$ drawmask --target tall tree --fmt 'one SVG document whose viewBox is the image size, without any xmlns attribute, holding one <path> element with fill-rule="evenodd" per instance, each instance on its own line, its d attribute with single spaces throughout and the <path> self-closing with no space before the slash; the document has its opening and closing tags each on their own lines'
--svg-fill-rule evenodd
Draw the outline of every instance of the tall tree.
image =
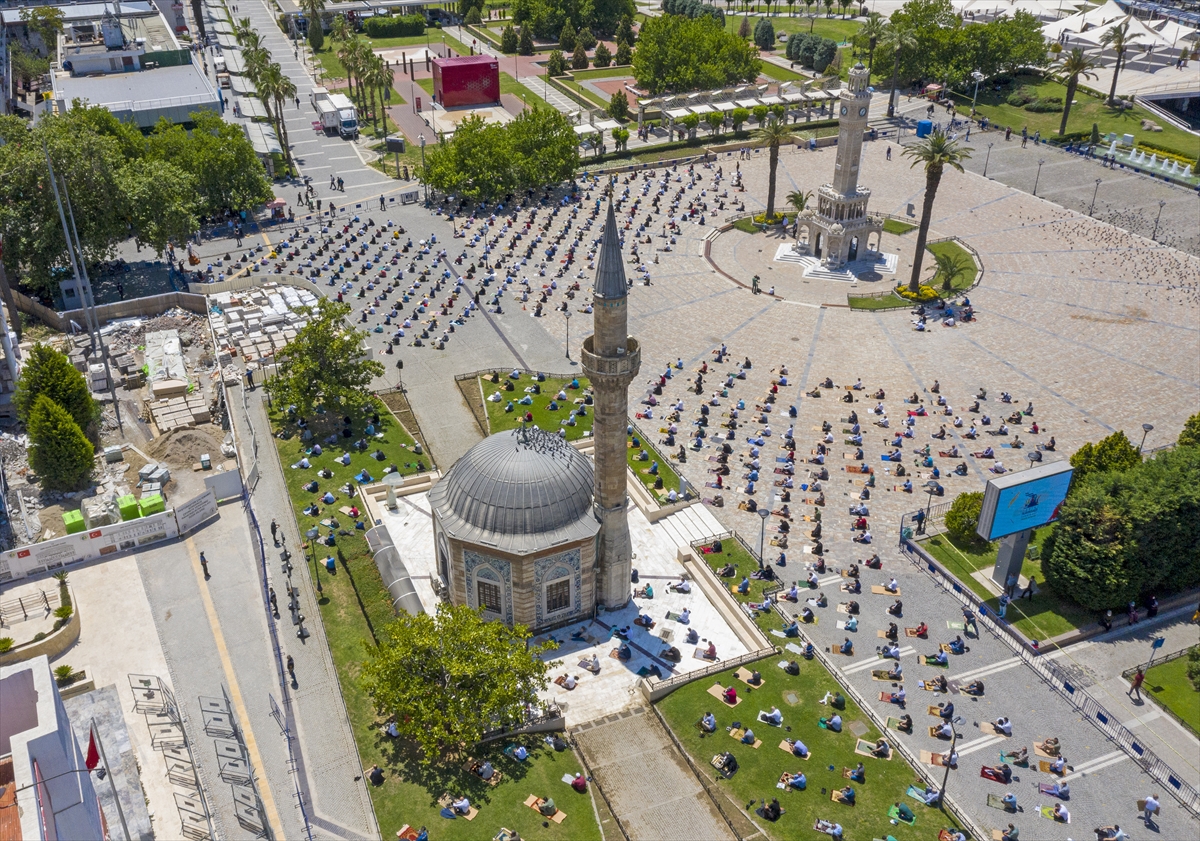
<svg viewBox="0 0 1200 841">
<path fill-rule="evenodd" d="M 502 622 L 485 620 L 476 609 L 440 603 L 435 614 L 402 614 L 382 631 L 379 646 L 368 646 L 360 680 L 381 715 L 393 716 L 401 737 L 414 742 L 427 763 L 446 751 L 476 744 L 492 728 L 523 723 L 526 709 L 540 705 L 538 694 L 548 685 L 548 665 L 539 655 L 556 647 L 556 643 L 531 644 L 529 630 L 520 624 L 510 628 Z"/>
<path fill-rule="evenodd" d="M 890 21 L 885 30 L 882 43 L 893 55 L 893 68 L 887 114 L 889 118 L 894 116 L 898 82 L 900 61 L 903 53 L 916 48 L 917 44 L 917 39 L 913 31 L 906 26 Z"/>
<path fill-rule="evenodd" d="M 338 14 L 332 19 L 330 36 L 332 41 L 336 43 L 342 43 L 350 36 L 351 32 L 350 28 L 344 15 Z"/>
<path fill-rule="evenodd" d="M 868 68 L 869 74 L 873 69 L 873 58 L 877 45 L 887 32 L 887 23 L 884 17 L 873 11 L 862 24 L 857 34 L 858 38 L 866 39 L 868 50 Z"/>
<path fill-rule="evenodd" d="M 1054 76 L 1066 84 L 1063 115 L 1061 121 L 1059 131 L 1060 136 L 1065 134 L 1069 116 L 1080 77 L 1095 79 L 1097 75 L 1091 71 L 1096 67 L 1095 61 L 1085 54 L 1081 48 L 1076 47 L 1062 57 L 1062 61 Z"/>
<path fill-rule="evenodd" d="M 808 206 L 811 201 L 813 195 L 812 191 L 797 191 L 790 191 L 785 198 L 788 205 L 798 214 L 802 213 Z"/>
<path fill-rule="evenodd" d="M 197 179 L 190 173 L 171 163 L 150 158 L 143 158 L 131 162 L 120 172 L 135 239 L 141 245 L 150 245 L 160 257 L 170 242 L 186 242 L 199 228 L 197 186 Z"/>
<path fill-rule="evenodd" d="M 755 133 L 756 138 L 769 149 L 769 175 L 766 219 L 770 222 L 775 215 L 776 177 L 780 151 L 781 146 L 791 141 L 793 133 L 785 121 L 773 116 L 767 119 Z"/>
<path fill-rule="evenodd" d="M 292 161 L 291 152 L 283 112 L 286 103 L 290 101 L 296 96 L 297 90 L 295 84 L 284 74 L 280 65 L 272 62 L 263 72 L 257 83 L 257 90 L 275 126 L 279 141 L 284 153 L 286 163 L 290 168 Z"/>
<path fill-rule="evenodd" d="M 1123 64 L 1124 57 L 1129 47 L 1136 45 L 1142 36 L 1138 33 L 1130 33 L 1131 20 L 1125 20 L 1124 22 L 1105 31 L 1101 36 L 1100 42 L 1101 46 L 1116 53 L 1116 58 L 1113 69 L 1113 76 L 1108 101 L 1110 105 L 1115 104 L 1116 98 L 1116 88 L 1119 74 Z"/>
<path fill-rule="evenodd" d="M 925 195 L 915 248 L 914 262 L 908 289 L 914 293 L 919 292 L 921 270 L 935 198 L 945 167 L 949 166 L 961 172 L 963 168 L 962 163 L 970 158 L 970 151 L 947 137 L 944 132 L 936 131 L 912 145 L 905 147 L 903 154 L 913 160 L 911 166 L 923 165 L 926 173 Z"/>
<path fill-rule="evenodd" d="M 299 0 L 299 8 L 308 20 L 308 41 L 314 52 L 320 51 L 324 44 L 324 20 L 326 5 L 325 0 Z"/>
<path fill-rule="evenodd" d="M 19 420 L 28 425 L 33 407 L 38 397 L 45 396 L 65 409 L 74 421 L 85 431 L 99 417 L 100 411 L 88 388 L 87 383 L 82 374 L 74 368 L 66 355 L 46 344 L 35 343 L 29 351 L 15 388 L 13 403 Z"/>
<path fill-rule="evenodd" d="M 1074 471 L 1073 481 L 1079 482 L 1087 476 L 1094 473 L 1126 470 L 1141 463 L 1142 459 L 1141 453 L 1132 444 L 1123 431 L 1119 430 L 1095 443 L 1086 442 L 1069 458 Z"/>
<path fill-rule="evenodd" d="M 935 279 L 940 278 L 942 282 L 942 289 L 947 292 L 952 291 L 954 284 L 969 270 L 969 265 L 965 258 L 953 253 L 933 253 L 936 267 Z"/>
<path fill-rule="evenodd" d="M 373 398 L 370 386 L 373 379 L 384 374 L 383 364 L 364 357 L 362 347 L 367 334 L 347 325 L 344 320 L 351 310 L 350 305 L 319 297 L 315 307 L 303 308 L 300 312 L 309 321 L 276 356 L 282 373 L 267 381 L 267 388 L 274 398 L 284 405 L 295 405 L 301 416 L 312 417 L 318 408 L 328 410 L 330 418 L 367 406 Z"/>
<path fill-rule="evenodd" d="M 94 469 L 94 447 L 67 410 L 43 394 L 37 397 L 30 412 L 28 427 L 31 445 L 29 453 L 30 465 L 38 475 L 43 486 L 53 490 L 75 490 L 86 484 Z"/>
</svg>

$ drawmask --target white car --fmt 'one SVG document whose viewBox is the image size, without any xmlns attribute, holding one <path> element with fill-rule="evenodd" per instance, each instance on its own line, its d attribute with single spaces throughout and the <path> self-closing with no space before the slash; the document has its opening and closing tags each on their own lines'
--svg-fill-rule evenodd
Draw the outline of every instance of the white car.
<svg viewBox="0 0 1200 841">
<path fill-rule="evenodd" d="M 786 42 L 788 39 L 788 34 L 785 32 L 780 32 L 778 35 L 778 40 L 781 42 Z"/>
</svg>

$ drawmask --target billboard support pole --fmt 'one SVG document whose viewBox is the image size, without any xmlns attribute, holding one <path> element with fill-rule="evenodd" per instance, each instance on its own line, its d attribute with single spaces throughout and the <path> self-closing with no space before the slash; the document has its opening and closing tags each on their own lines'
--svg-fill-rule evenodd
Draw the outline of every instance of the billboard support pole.
<svg viewBox="0 0 1200 841">
<path fill-rule="evenodd" d="M 1006 536 L 1002 539 L 998 548 L 997 560 L 992 573 L 992 580 L 1003 588 L 1010 574 L 1019 576 L 1025 556 L 1028 545 L 1032 536 L 1032 529 L 1026 529 Z"/>
</svg>

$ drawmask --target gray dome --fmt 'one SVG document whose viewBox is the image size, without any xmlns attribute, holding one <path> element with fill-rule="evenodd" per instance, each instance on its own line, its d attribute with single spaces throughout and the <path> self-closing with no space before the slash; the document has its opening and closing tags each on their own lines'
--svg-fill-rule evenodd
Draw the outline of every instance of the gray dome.
<svg viewBox="0 0 1200 841">
<path fill-rule="evenodd" d="M 556 544 L 591 537 L 599 526 L 592 514 L 593 468 L 589 459 L 556 435 L 532 428 L 498 433 L 481 441 L 460 458 L 430 493 L 431 502 L 443 527 L 454 537 L 467 542 L 480 543 L 522 554 Z"/>
</svg>

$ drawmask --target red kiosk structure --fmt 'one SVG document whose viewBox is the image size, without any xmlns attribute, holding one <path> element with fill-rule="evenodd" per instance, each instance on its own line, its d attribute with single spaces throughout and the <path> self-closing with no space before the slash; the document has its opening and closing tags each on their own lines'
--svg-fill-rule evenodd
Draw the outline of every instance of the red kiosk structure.
<svg viewBox="0 0 1200 841">
<path fill-rule="evenodd" d="M 500 94 L 498 59 L 485 55 L 433 58 L 432 66 L 434 89 L 434 100 L 444 108 L 495 104 L 499 102 Z"/>
</svg>

